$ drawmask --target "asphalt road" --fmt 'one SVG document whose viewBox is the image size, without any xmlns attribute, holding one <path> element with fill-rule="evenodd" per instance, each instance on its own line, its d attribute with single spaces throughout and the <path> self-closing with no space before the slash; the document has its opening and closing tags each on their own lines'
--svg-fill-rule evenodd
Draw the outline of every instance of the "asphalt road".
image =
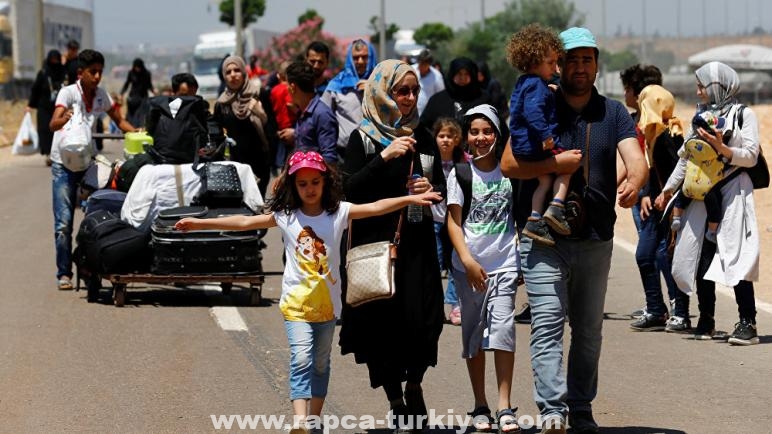
<svg viewBox="0 0 772 434">
<path fill-rule="evenodd" d="M 16 433 L 61 432 L 129 433 L 152 432 L 218 432 L 211 415 L 291 415 L 287 383 L 288 349 L 281 316 L 276 305 L 280 291 L 279 277 L 268 277 L 263 289 L 264 305 L 248 308 L 244 290 L 224 297 L 213 284 L 180 288 L 141 284 L 130 284 L 125 308 L 113 307 L 106 281 L 99 303 L 87 304 L 85 291 L 57 291 L 55 281 L 50 174 L 39 156 L 9 158 L 5 148 L 0 159 L 0 335 L 0 432 Z M 684 335 L 630 332 L 628 313 L 642 305 L 643 296 L 634 260 L 625 243 L 615 245 L 607 299 L 599 394 L 593 408 L 603 433 L 772 433 L 772 362 L 772 314 L 766 304 L 758 313 L 761 345 L 737 348 L 720 341 L 697 342 Z M 349 415 L 365 425 L 331 430 L 337 433 L 386 433 L 383 429 L 366 429 L 370 419 L 384 419 L 387 407 L 383 391 L 369 389 L 366 368 L 355 364 L 352 356 L 340 356 L 336 337 L 331 382 L 325 414 L 340 416 Z M 461 416 L 473 406 L 465 365 L 460 356 L 460 328 L 447 325 L 441 334 L 439 366 L 429 370 L 423 387 L 428 406 L 439 416 Z M 521 416 L 536 416 L 528 351 L 528 325 L 517 325 L 518 350 L 513 400 Z M 736 306 L 730 297 L 718 295 L 717 322 L 720 329 L 731 331 L 736 320 Z M 269 231 L 263 267 L 273 272 L 281 269 L 281 246 L 277 231 Z M 492 360 L 489 360 L 488 400 L 495 402 Z M 251 432 L 281 432 L 259 423 Z M 111 142 L 108 153 L 115 157 L 118 147 Z M 231 431 L 240 431 L 235 418 Z M 521 292 L 517 304 L 526 300 Z"/>
</svg>

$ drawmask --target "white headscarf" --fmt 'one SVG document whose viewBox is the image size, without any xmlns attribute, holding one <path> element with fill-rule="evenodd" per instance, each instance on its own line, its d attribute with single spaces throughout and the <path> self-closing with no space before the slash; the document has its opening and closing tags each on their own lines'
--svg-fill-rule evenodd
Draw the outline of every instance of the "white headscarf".
<svg viewBox="0 0 772 434">
<path fill-rule="evenodd" d="M 726 64 L 715 61 L 708 63 L 697 69 L 695 73 L 699 84 L 705 88 L 709 99 L 708 104 L 704 108 L 713 112 L 717 115 L 722 115 L 726 114 L 731 106 L 737 102 L 735 97 L 739 90 L 740 82 L 737 72 Z"/>
</svg>

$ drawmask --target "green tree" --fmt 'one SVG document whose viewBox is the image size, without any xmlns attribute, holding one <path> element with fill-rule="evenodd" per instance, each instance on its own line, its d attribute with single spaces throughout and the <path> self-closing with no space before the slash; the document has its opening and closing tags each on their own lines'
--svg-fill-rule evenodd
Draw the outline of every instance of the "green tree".
<svg viewBox="0 0 772 434">
<path fill-rule="evenodd" d="M 305 22 L 318 17 L 322 18 L 322 22 L 323 24 L 324 20 L 318 13 L 315 9 L 310 9 L 309 7 L 303 14 L 298 17 L 298 25 L 300 25 L 304 23 Z"/>
<path fill-rule="evenodd" d="M 242 23 L 243 27 L 247 27 L 249 24 L 257 22 L 258 18 L 263 16 L 265 9 L 265 0 L 241 0 L 242 16 Z M 220 21 L 229 25 L 230 26 L 235 26 L 235 9 L 234 0 L 222 0 L 219 5 L 220 15 Z"/>
<path fill-rule="evenodd" d="M 559 31 L 574 26 L 581 26 L 584 18 L 578 13 L 570 0 L 512 0 L 505 5 L 503 11 L 485 20 L 484 31 L 479 22 L 473 23 L 466 28 L 458 31 L 451 40 L 439 44 L 436 57 L 445 63 L 456 57 L 465 56 L 477 60 L 487 61 L 492 73 L 501 83 L 505 92 L 509 92 L 516 80 L 518 74 L 506 60 L 505 49 L 510 36 L 526 25 L 536 22 Z"/>
<path fill-rule="evenodd" d="M 599 56 L 599 61 L 603 67 L 604 67 L 609 71 L 619 71 L 636 64 L 640 63 L 637 55 L 631 50 L 629 48 L 619 52 L 611 53 L 601 48 Z"/>
<path fill-rule="evenodd" d="M 442 23 L 436 22 L 431 23 L 425 23 L 415 30 L 414 38 L 417 43 L 424 45 L 434 51 L 440 43 L 447 41 L 453 38 L 453 30 L 449 27 Z"/>
<path fill-rule="evenodd" d="M 373 33 L 370 37 L 370 42 L 378 46 L 380 42 L 379 21 L 379 17 L 375 16 L 371 16 L 369 23 L 369 27 Z M 392 40 L 395 33 L 401 29 L 394 23 L 389 23 L 391 24 L 387 24 L 385 31 L 385 36 L 387 41 Z"/>
<path fill-rule="evenodd" d="M 507 40 L 509 35 L 516 32 L 527 24 L 538 23 L 557 30 L 562 30 L 569 27 L 582 25 L 583 17 L 578 14 L 573 3 L 566 0 L 513 0 L 506 5 L 503 11 L 486 20 L 486 29 L 490 27 L 494 32 L 507 35 Z"/>
</svg>

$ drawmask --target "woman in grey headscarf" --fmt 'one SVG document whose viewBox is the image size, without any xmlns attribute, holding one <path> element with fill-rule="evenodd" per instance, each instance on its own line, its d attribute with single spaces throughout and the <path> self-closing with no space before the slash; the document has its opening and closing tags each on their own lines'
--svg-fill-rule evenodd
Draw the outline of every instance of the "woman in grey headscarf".
<svg viewBox="0 0 772 434">
<path fill-rule="evenodd" d="M 236 146 L 230 149 L 231 160 L 250 165 L 254 173 L 260 178 L 259 185 L 260 190 L 264 197 L 270 176 L 270 162 L 269 143 L 266 132 L 268 117 L 260 100 L 260 88 L 257 82 L 248 80 L 246 65 L 243 59 L 238 56 L 229 56 L 223 61 L 222 72 L 225 79 L 226 88 L 216 101 L 214 109 L 214 118 L 221 126 L 227 130 L 228 136 L 236 141 Z"/>
<path fill-rule="evenodd" d="M 715 335 L 715 284 L 720 283 L 734 288 L 740 319 L 729 339 L 730 344 L 749 345 L 758 343 L 753 282 L 759 279 L 759 233 L 755 213 L 752 182 L 745 169 L 755 166 L 760 152 L 758 124 L 755 112 L 739 104 L 736 98 L 740 83 L 738 75 L 731 67 L 719 62 L 711 62 L 696 70 L 697 94 L 701 100 L 697 112 L 707 111 L 725 120 L 724 128 L 717 128 L 712 132 L 699 128 L 686 135 L 700 138 L 712 146 L 726 166 L 724 179 L 712 188 L 720 188 L 723 214 L 717 234 L 717 243 L 705 242 L 706 210 L 703 201 L 693 200 L 685 210 L 677 238 L 672 267 L 673 277 L 682 291 L 689 293 L 696 289 L 699 302 L 700 317 L 695 332 L 695 340 L 709 340 Z M 685 178 L 686 161 L 682 159 L 668 180 L 656 204 L 661 210 Z"/>
</svg>

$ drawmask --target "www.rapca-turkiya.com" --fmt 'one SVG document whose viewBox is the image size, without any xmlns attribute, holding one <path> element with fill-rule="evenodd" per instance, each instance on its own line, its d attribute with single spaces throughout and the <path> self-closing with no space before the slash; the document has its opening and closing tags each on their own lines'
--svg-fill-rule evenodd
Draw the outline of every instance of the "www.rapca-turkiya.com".
<svg viewBox="0 0 772 434">
<path fill-rule="evenodd" d="M 467 427 L 476 423 L 489 421 L 485 416 L 472 417 L 466 414 L 455 414 L 451 408 L 444 414 L 438 414 L 433 408 L 426 417 L 400 416 L 398 422 L 391 412 L 381 418 L 370 415 L 357 416 L 353 415 L 336 415 L 310 416 L 303 421 L 298 416 L 290 417 L 283 415 L 209 415 L 215 430 L 229 430 L 233 429 L 248 430 L 270 430 L 274 432 L 289 429 L 304 422 L 306 427 L 314 429 L 324 428 L 330 432 L 337 429 L 348 430 L 369 430 L 386 426 L 393 428 L 397 426 L 410 428 L 423 425 L 433 429 L 453 429 L 459 434 L 465 432 Z M 527 415 L 520 415 L 517 420 L 519 426 L 524 429 L 528 429 L 532 427 L 542 427 L 543 423 L 541 415 L 535 417 Z M 497 429 L 495 422 L 491 428 Z"/>
</svg>

